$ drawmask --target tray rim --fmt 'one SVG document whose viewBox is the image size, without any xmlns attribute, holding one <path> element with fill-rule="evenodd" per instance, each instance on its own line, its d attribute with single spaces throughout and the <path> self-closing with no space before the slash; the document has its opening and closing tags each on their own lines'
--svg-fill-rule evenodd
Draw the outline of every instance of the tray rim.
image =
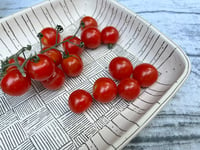
<svg viewBox="0 0 200 150">
<path fill-rule="evenodd" d="M 134 131 L 135 129 L 133 125 L 119 140 L 122 140 L 123 136 L 125 138 L 124 143 L 123 141 L 119 147 L 119 149 L 120 149 L 124 148 L 137 134 L 149 124 L 149 122 L 153 120 L 154 118 L 162 109 L 172 98 L 178 91 L 182 86 L 188 78 L 190 74 L 191 70 L 191 63 L 189 58 L 180 46 L 179 46 L 164 34 L 160 31 L 152 24 L 151 23 L 151 28 L 157 33 L 158 33 L 168 42 L 175 47 L 176 47 L 176 51 L 180 54 L 181 58 L 184 60 L 185 66 L 183 73 L 179 77 L 177 81 L 173 84 L 161 98 L 160 100 L 164 100 L 161 104 L 157 106 L 154 104 L 139 120 L 143 119 L 148 117 L 136 131 Z M 149 24 L 148 20 L 145 19 L 139 15 L 135 12 L 131 10 L 123 5 L 119 3 L 115 0 L 109 0 L 111 1 L 126 11 L 132 15 L 135 15 L 143 21 L 146 25 Z M 134 134 L 130 135 L 127 133 L 130 132 Z M 156 107 L 158 108 L 153 108 Z"/>
</svg>

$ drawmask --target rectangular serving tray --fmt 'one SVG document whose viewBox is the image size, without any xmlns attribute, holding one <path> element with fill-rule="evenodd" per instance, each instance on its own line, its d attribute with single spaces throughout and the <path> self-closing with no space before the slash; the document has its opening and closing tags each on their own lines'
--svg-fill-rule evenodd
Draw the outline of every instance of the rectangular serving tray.
<svg viewBox="0 0 200 150">
<path fill-rule="evenodd" d="M 83 150 L 88 149 L 97 149 L 102 150 L 111 149 L 121 149 L 144 128 L 173 96 L 181 86 L 187 78 L 190 72 L 190 63 L 188 58 L 182 50 L 174 43 L 145 20 L 133 12 L 113 0 L 53 0 L 47 1 L 18 13 L 0 20 L 0 59 L 4 59 L 28 44 L 33 45 L 33 51 L 39 51 L 39 41 L 36 36 L 44 27 L 54 27 L 58 24 L 63 26 L 65 30 L 62 34 L 63 38 L 68 35 L 73 34 L 79 25 L 80 19 L 84 16 L 91 16 L 95 18 L 99 24 L 99 30 L 109 25 L 115 26 L 119 30 L 120 38 L 117 44 L 110 50 L 105 46 L 101 46 L 95 50 L 86 49 L 82 55 L 84 66 L 83 72 L 79 77 L 73 78 L 67 78 L 63 87 L 57 91 L 51 91 L 42 87 L 40 83 L 33 81 L 31 89 L 25 95 L 18 97 L 12 97 L 0 92 L 0 149 L 12 149 L 16 148 L 23 149 L 40 149 L 44 150 L 69 149 L 79 149 Z M 92 107 L 82 114 L 77 115 L 71 112 L 68 106 L 68 98 L 70 93 L 75 90 L 80 88 L 85 89 L 92 93 L 92 85 L 97 78 L 105 76 L 110 77 L 108 70 L 108 64 L 115 56 L 124 56 L 130 59 L 134 66 L 143 62 L 150 63 L 154 65 L 159 71 L 159 77 L 156 83 L 148 88 L 142 89 L 140 96 L 135 101 L 127 102 L 119 98 L 110 103 L 104 104 L 94 101 Z"/>
</svg>

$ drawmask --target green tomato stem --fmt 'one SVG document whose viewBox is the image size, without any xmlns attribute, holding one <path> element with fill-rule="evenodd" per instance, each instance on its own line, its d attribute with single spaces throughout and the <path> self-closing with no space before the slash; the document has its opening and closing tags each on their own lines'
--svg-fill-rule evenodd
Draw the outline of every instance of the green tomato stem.
<svg viewBox="0 0 200 150">
<path fill-rule="evenodd" d="M 40 48 L 42 51 L 42 41 L 41 40 L 43 36 L 44 35 L 40 32 L 41 33 L 38 33 L 37 37 L 39 38 L 40 44 Z"/>
<path fill-rule="evenodd" d="M 110 43 L 109 45 L 108 43 L 108 49 L 112 49 L 114 45 Z"/>
<path fill-rule="evenodd" d="M 85 24 L 82 20 L 81 22 L 80 24 L 80 28 L 83 27 L 81 28 L 85 28 Z"/>
<path fill-rule="evenodd" d="M 30 60 L 34 62 L 38 62 L 40 59 L 36 53 L 34 56 L 30 55 L 27 59 L 24 52 L 27 50 L 31 51 L 30 50 L 32 49 L 31 45 L 27 45 L 27 47 L 23 47 L 16 53 L 7 58 L 6 59 L 5 61 L 1 61 L 1 70 L 0 74 L 2 79 L 2 74 L 3 76 L 5 72 L 7 67 L 12 66 L 16 66 L 23 76 L 25 77 L 26 75 L 24 68 L 28 61 Z M 84 43 L 82 41 L 80 44 L 76 44 L 70 41 L 71 39 L 75 38 L 82 26 L 84 26 L 84 24 L 85 23 L 81 22 L 77 30 L 72 37 L 64 41 L 58 43 L 58 33 L 64 32 L 62 26 L 58 25 L 56 27 L 56 44 L 50 47 L 43 51 L 42 50 L 42 42 L 41 40 L 43 36 L 42 33 L 38 33 L 37 37 L 39 38 L 41 51 L 40 53 L 43 53 L 47 51 L 52 49 L 56 49 L 62 52 L 64 58 L 65 58 L 70 56 L 68 51 L 66 49 L 66 53 L 56 48 L 60 45 L 66 42 L 68 42 L 77 46 L 82 47 L 80 48 L 84 47 Z M 21 55 L 22 53 L 25 59 L 25 60 L 21 66 L 20 65 L 18 59 L 19 55 Z M 9 64 L 9 62 L 8 61 L 13 58 L 15 62 L 16 63 Z"/>
</svg>

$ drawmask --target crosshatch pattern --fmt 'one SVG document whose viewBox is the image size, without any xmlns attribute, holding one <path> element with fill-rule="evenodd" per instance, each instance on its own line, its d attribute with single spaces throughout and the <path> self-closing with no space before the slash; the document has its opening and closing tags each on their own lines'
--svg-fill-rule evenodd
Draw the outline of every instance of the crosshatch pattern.
<svg viewBox="0 0 200 150">
<path fill-rule="evenodd" d="M 126 142 L 136 135 L 144 126 L 164 105 L 177 90 L 188 75 L 190 66 L 187 58 L 179 48 L 161 34 L 151 25 L 137 15 L 133 13 L 111 0 L 52 0 L 31 8 L 22 12 L 5 19 L 0 24 L 0 46 L 1 50 L 0 57 L 2 59 L 14 53 L 22 47 L 28 44 L 33 45 L 34 50 L 38 51 L 39 41 L 36 37 L 37 33 L 43 28 L 48 26 L 55 27 L 58 23 L 66 29 L 62 34 L 63 37 L 74 32 L 78 28 L 78 24 L 82 16 L 89 15 L 97 19 L 100 29 L 108 25 L 114 25 L 119 31 L 120 35 L 120 39 L 117 45 L 110 51 L 105 45 L 95 50 L 86 49 L 82 55 L 84 66 L 83 72 L 79 77 L 73 78 L 67 78 L 63 87 L 57 91 L 51 91 L 44 88 L 40 83 L 33 81 L 31 89 L 24 95 L 19 97 L 13 97 L 0 93 L 0 149 L 10 150 L 13 149 L 40 149 L 44 150 L 69 149 L 115 149 L 122 148 Z M 92 92 L 92 85 L 97 78 L 105 76 L 110 77 L 108 70 L 108 64 L 115 56 L 124 56 L 129 58 L 134 66 L 145 61 L 152 64 L 158 69 L 160 75 L 158 81 L 150 87 L 142 90 L 139 97 L 134 102 L 127 102 L 119 98 L 109 103 L 104 104 L 94 101 L 92 107 L 82 114 L 78 115 L 71 112 L 69 109 L 67 100 L 71 92 L 80 88 Z"/>
</svg>

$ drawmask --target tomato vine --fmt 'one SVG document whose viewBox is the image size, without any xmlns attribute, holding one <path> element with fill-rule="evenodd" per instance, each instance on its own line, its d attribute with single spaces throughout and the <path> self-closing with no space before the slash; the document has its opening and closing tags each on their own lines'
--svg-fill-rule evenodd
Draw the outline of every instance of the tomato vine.
<svg viewBox="0 0 200 150">
<path fill-rule="evenodd" d="M 40 60 L 39 59 L 36 52 L 33 56 L 31 53 L 28 57 L 26 57 L 24 62 L 21 66 L 19 63 L 18 59 L 17 59 L 21 54 L 25 57 L 24 51 L 30 51 L 32 50 L 32 46 L 30 45 L 25 46 L 27 47 L 22 47 L 18 52 L 14 54 L 9 57 L 8 57 L 4 60 L 5 61 L 1 60 L 1 70 L 0 75 L 1 73 L 1 80 L 6 73 L 6 68 L 8 68 L 10 66 L 16 66 L 18 70 L 19 70 L 23 77 L 24 76 L 25 78 L 26 74 L 24 68 L 29 60 L 36 62 Z M 57 47 L 62 44 L 68 42 L 72 44 L 74 44 L 79 47 L 84 47 L 84 43 L 82 42 L 78 45 L 70 41 L 72 39 L 76 36 L 82 25 L 82 22 L 79 27 L 75 33 L 71 38 L 61 42 L 57 43 L 58 35 L 58 34 L 63 32 L 64 30 L 62 26 L 61 25 L 57 25 L 55 28 L 56 32 L 56 44 L 42 51 L 43 47 L 42 40 L 43 35 L 40 31 L 37 35 L 38 39 L 39 37 L 40 45 L 40 54 L 42 54 L 52 49 L 55 49 L 59 51 L 65 56 L 66 56 L 63 50 L 59 50 Z M 11 59 L 14 59 L 14 63 L 11 63 L 11 65 L 8 61 Z"/>
</svg>

